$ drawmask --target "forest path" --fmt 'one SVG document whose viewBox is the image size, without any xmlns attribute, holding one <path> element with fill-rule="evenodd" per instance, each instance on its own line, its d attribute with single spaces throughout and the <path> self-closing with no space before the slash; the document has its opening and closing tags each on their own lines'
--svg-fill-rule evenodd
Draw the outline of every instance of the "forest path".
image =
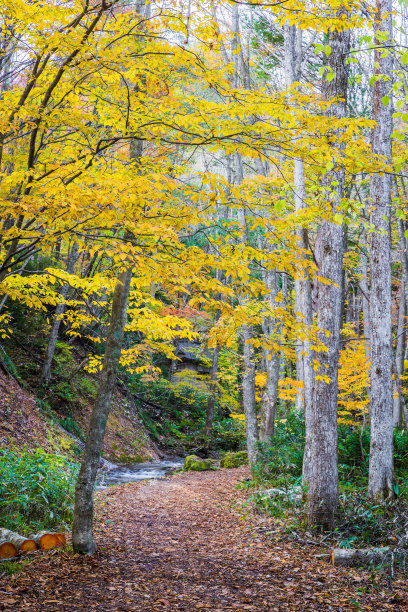
<svg viewBox="0 0 408 612">
<path fill-rule="evenodd" d="M 96 537 L 101 549 L 94 559 L 66 552 L 42 555 L 6 587 L 1 583 L 0 610 L 28 610 L 36 612 L 77 611 L 119 612 L 136 611 L 245 611 L 382 610 L 408 610 L 408 600 L 386 591 L 371 589 L 367 575 L 331 567 L 327 561 L 315 557 L 320 550 L 278 540 L 264 531 L 273 531 L 273 520 L 255 516 L 243 516 L 246 507 L 236 508 L 237 500 L 244 500 L 248 492 L 234 490 L 235 485 L 249 474 L 246 468 L 212 472 L 186 473 L 159 480 L 124 485 L 108 489 L 98 494 L 98 520 L 96 526 Z"/>
</svg>

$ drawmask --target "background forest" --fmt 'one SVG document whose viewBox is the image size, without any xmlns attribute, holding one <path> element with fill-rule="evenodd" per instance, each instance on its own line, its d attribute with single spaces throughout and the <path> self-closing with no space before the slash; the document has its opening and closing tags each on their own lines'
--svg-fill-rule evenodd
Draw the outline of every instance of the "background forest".
<svg viewBox="0 0 408 612">
<path fill-rule="evenodd" d="M 90 503 L 101 456 L 125 464 L 161 457 L 195 455 L 203 459 L 246 449 L 253 475 L 247 487 L 277 487 L 277 497 L 254 493 L 253 500 L 261 510 L 289 518 L 297 526 L 336 530 L 343 547 L 355 541 L 379 544 L 392 540 L 405 547 L 408 485 L 407 338 L 408 247 L 407 171 L 408 19 L 405 1 L 312 0 L 288 2 L 71 0 L 5 0 L 0 7 L 0 319 L 1 329 L 0 518 L 5 527 L 21 530 L 72 522 L 73 489 L 82 462 L 76 493 L 74 547 L 82 552 L 94 552 Z"/>
</svg>

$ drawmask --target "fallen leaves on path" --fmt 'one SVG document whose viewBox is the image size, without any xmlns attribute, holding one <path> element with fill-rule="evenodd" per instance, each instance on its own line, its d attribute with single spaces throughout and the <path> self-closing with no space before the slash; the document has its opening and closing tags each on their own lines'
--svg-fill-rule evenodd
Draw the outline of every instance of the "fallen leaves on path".
<svg viewBox="0 0 408 612">
<path fill-rule="evenodd" d="M 266 518 L 247 515 L 237 509 L 236 501 L 245 498 L 249 493 L 234 490 L 235 485 L 247 475 L 246 467 L 233 470 L 181 474 L 164 479 L 115 487 L 98 494 L 98 518 L 95 529 L 100 552 L 92 559 L 66 552 L 38 558 L 20 575 L 7 584 L 0 583 L 0 610 L 40 612 L 71 611 L 123 612 L 130 611 L 214 611 L 288 611 L 408 610 L 408 590 L 399 584 L 395 592 L 376 587 L 369 580 L 369 575 L 331 566 L 328 562 L 317 557 L 321 550 L 273 538 L 273 519 L 267 519 L 270 530 L 266 527 Z"/>
</svg>

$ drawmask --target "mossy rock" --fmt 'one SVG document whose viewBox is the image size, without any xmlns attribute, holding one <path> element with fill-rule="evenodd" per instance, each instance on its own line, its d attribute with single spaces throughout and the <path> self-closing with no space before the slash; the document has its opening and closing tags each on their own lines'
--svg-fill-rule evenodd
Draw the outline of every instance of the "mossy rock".
<svg viewBox="0 0 408 612">
<path fill-rule="evenodd" d="M 187 456 L 185 460 L 184 471 L 198 471 L 215 470 L 217 469 L 215 463 L 214 459 L 202 459 L 195 455 Z"/>
<path fill-rule="evenodd" d="M 235 453 L 231 452 L 224 455 L 221 460 L 221 468 L 236 468 L 248 464 L 248 455 L 247 451 L 240 451 Z"/>
</svg>

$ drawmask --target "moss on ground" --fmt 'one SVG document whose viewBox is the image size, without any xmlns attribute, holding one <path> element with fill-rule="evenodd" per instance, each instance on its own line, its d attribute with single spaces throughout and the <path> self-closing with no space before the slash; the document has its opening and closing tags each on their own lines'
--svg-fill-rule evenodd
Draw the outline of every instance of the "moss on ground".
<svg viewBox="0 0 408 612">
<path fill-rule="evenodd" d="M 248 455 L 247 451 L 240 451 L 235 453 L 231 452 L 224 455 L 221 460 L 221 468 L 236 468 L 248 464 Z"/>
<path fill-rule="evenodd" d="M 215 470 L 217 469 L 215 460 L 211 459 L 202 459 L 195 455 L 187 456 L 185 460 L 184 471 L 198 471 Z"/>
</svg>

